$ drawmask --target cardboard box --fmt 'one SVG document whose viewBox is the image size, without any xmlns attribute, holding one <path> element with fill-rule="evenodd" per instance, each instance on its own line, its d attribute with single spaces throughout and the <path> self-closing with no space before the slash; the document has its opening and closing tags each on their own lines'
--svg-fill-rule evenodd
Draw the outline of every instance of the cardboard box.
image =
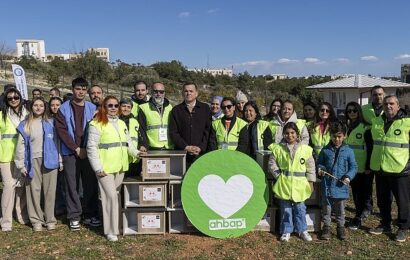
<svg viewBox="0 0 410 260">
<path fill-rule="evenodd" d="M 129 208 L 128 208 L 123 211 L 123 235 L 148 234 L 164 234 L 166 227 L 166 219 L 165 210 L 161 211 L 154 209 Z"/>
<path fill-rule="evenodd" d="M 195 233 L 199 231 L 192 225 L 192 224 L 188 219 L 184 212 L 182 208 L 176 208 L 172 209 L 169 209 L 168 214 L 168 227 L 169 233 Z"/>
<path fill-rule="evenodd" d="M 127 178 L 127 182 L 123 182 L 123 194 L 124 208 L 135 207 L 167 207 L 167 197 L 168 193 L 167 191 L 168 183 L 165 181 L 143 182 L 139 181 L 131 182 Z"/>
<path fill-rule="evenodd" d="M 170 180 L 169 185 L 169 200 L 168 204 L 170 208 L 182 208 L 181 190 L 182 186 L 182 181 L 176 180 Z"/>
<path fill-rule="evenodd" d="M 306 214 L 306 220 L 309 232 L 319 232 L 321 229 L 321 209 L 320 207 L 316 207 L 310 206 L 311 207 L 307 207 Z"/>
<path fill-rule="evenodd" d="M 180 151 L 160 150 L 158 151 L 149 151 L 145 156 L 141 156 L 142 160 L 142 181 L 149 180 L 168 179 L 181 180 L 186 171 L 186 151 Z"/>
<path fill-rule="evenodd" d="M 305 205 L 310 206 L 320 206 L 321 204 L 321 182 L 320 180 L 316 180 L 318 181 L 314 183 L 314 190 L 310 198 L 305 201 Z"/>
<path fill-rule="evenodd" d="M 276 229 L 276 222 L 277 216 L 276 218 L 277 212 L 278 212 L 276 208 L 268 207 L 265 214 L 264 215 L 260 221 L 255 227 L 253 230 L 256 231 L 264 231 L 271 232 L 275 233 Z"/>
</svg>

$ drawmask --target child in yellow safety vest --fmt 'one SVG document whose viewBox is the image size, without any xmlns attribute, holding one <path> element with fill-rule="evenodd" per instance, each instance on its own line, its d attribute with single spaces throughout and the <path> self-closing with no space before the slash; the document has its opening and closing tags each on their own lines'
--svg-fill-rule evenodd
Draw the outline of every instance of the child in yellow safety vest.
<svg viewBox="0 0 410 260">
<path fill-rule="evenodd" d="M 288 242 L 293 231 L 297 232 L 304 241 L 311 241 L 312 239 L 307 230 L 306 215 L 306 208 L 304 201 L 311 196 L 313 189 L 313 184 L 316 180 L 315 169 L 315 163 L 313 157 L 313 149 L 307 145 L 300 143 L 299 130 L 295 122 L 289 122 L 284 126 L 283 133 L 284 138 L 281 144 L 272 144 L 268 147 L 272 152 L 269 162 L 269 169 L 276 181 L 273 187 L 273 191 L 275 195 L 279 200 L 280 210 L 280 225 L 281 241 Z"/>
</svg>

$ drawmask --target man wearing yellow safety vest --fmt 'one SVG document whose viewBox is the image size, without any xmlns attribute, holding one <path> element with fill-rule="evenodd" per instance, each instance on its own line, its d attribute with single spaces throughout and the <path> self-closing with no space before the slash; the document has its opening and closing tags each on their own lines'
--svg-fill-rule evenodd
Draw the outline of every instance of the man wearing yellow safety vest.
<svg viewBox="0 0 410 260">
<path fill-rule="evenodd" d="M 169 116 L 172 109 L 172 106 L 165 97 L 165 87 L 163 83 L 159 82 L 155 82 L 152 86 L 152 96 L 148 102 L 139 106 L 140 111 L 138 113 L 138 121 L 140 125 L 142 140 L 141 149 L 147 148 L 149 150 L 162 150 L 173 149 L 173 145 L 170 138 L 168 125 L 169 121 Z"/>
<path fill-rule="evenodd" d="M 224 97 L 222 101 L 221 106 L 224 116 L 220 119 L 213 121 L 210 133 L 208 148 L 209 152 L 210 151 L 221 149 L 234 150 L 240 151 L 247 154 L 249 153 L 248 146 L 248 138 L 247 123 L 243 120 L 235 115 L 235 106 L 236 104 L 234 99 L 230 97 Z"/>
<path fill-rule="evenodd" d="M 391 223 L 392 219 L 391 215 L 392 193 L 394 197 L 398 208 L 397 224 L 399 229 L 396 234 L 395 240 L 399 242 L 404 242 L 407 237 L 407 233 L 410 226 L 410 207 L 409 184 L 410 163 L 409 148 L 410 119 L 402 109 L 400 109 L 398 98 L 394 94 L 383 98 L 383 108 L 384 114 L 373 119 L 371 131 L 373 142 L 373 147 L 370 164 L 370 169 L 376 172 L 376 190 L 378 207 L 380 208 L 381 221 L 379 226 L 371 230 L 370 233 L 377 235 L 391 232 Z"/>
<path fill-rule="evenodd" d="M 134 93 L 131 97 L 133 107 L 132 105 L 132 107 L 131 114 L 135 117 L 139 116 L 138 115 L 139 110 L 139 106 L 148 102 L 148 95 L 147 84 L 143 81 L 137 81 L 134 85 Z"/>
<path fill-rule="evenodd" d="M 377 85 L 371 88 L 371 96 L 372 102 L 368 104 L 362 106 L 363 117 L 365 122 L 371 126 L 372 122 L 373 118 L 378 117 L 382 114 L 383 114 L 383 99 L 385 95 L 385 92 L 383 87 L 379 85 Z"/>
</svg>

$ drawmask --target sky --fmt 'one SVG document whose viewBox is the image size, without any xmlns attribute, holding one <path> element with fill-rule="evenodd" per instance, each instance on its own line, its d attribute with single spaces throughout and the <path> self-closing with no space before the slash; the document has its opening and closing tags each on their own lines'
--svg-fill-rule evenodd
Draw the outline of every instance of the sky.
<svg viewBox="0 0 410 260">
<path fill-rule="evenodd" d="M 180 60 L 187 68 L 233 68 L 235 74 L 247 71 L 253 75 L 284 74 L 291 76 L 353 74 L 370 74 L 376 76 L 400 76 L 400 64 L 410 63 L 410 33 L 409 28 L 410 0 L 277 0 L 265 1 L 257 0 L 247 1 L 241 0 L 209 1 L 191 0 L 81 0 L 59 1 L 37 0 L 1 0 L 2 15 L 0 17 L 0 41 L 15 49 L 15 39 L 41 39 L 45 41 L 46 53 L 71 53 L 83 51 L 91 47 L 110 47 L 110 61 L 119 60 L 129 63 L 139 63 L 147 65 L 160 61 Z"/>
</svg>

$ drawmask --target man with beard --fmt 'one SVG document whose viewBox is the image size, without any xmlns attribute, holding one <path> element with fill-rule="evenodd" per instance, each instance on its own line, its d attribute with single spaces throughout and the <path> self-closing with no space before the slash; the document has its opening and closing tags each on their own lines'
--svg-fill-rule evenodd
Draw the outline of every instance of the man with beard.
<svg viewBox="0 0 410 260">
<path fill-rule="evenodd" d="M 132 102 L 133 104 L 131 114 L 135 117 L 139 116 L 138 115 L 139 110 L 139 106 L 143 104 L 148 102 L 148 97 L 147 84 L 143 81 L 137 81 L 134 85 L 134 93 L 131 97 Z"/>
<path fill-rule="evenodd" d="M 141 148 L 149 150 L 168 150 L 173 149 L 173 145 L 169 135 L 169 129 L 168 125 L 169 121 L 169 116 L 172 109 L 172 106 L 165 97 L 165 85 L 161 82 L 155 82 L 152 86 L 152 96 L 148 102 L 139 106 L 140 111 L 138 113 L 138 121 L 140 126 L 142 138 L 142 143 Z"/>
<path fill-rule="evenodd" d="M 98 85 L 94 85 L 88 90 L 89 97 L 91 101 L 97 108 L 98 109 L 102 102 L 104 98 L 104 93 L 102 88 Z"/>
</svg>

